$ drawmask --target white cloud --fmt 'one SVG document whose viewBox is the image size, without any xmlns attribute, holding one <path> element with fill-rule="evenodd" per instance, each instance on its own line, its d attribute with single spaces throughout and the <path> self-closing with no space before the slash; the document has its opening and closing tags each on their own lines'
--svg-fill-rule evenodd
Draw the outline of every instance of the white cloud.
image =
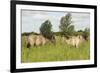
<svg viewBox="0 0 100 73">
<path fill-rule="evenodd" d="M 57 12 L 43 11 L 34 11 L 26 10 L 22 10 L 22 32 L 32 32 L 30 31 L 38 32 L 39 34 L 39 29 L 41 25 L 45 20 L 49 19 L 51 22 L 53 27 L 52 28 L 53 31 L 58 31 L 59 30 L 59 26 L 61 17 L 65 15 L 66 14 L 68 13 L 66 12 Z M 73 23 L 71 24 L 75 25 L 75 29 L 77 30 L 87 28 L 85 27 L 89 27 L 90 21 L 89 23 L 90 18 L 89 13 L 71 13 L 72 15 L 72 19 Z"/>
</svg>

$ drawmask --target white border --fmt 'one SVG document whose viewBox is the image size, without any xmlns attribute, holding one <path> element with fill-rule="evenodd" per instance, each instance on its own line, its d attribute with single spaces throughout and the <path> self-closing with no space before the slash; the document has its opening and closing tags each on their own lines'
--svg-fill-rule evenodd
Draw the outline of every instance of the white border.
<svg viewBox="0 0 100 73">
<path fill-rule="evenodd" d="M 77 65 L 81 65 L 94 64 L 94 10 L 92 9 L 79 8 L 75 8 L 65 7 L 67 8 L 63 7 L 57 7 L 43 6 L 39 6 L 31 5 L 33 6 L 29 5 L 16 5 L 16 69 L 31 68 L 47 67 L 62 66 L 68 66 Z M 91 39 L 90 46 L 90 60 L 86 60 L 74 61 L 64 61 L 60 62 L 62 61 L 56 62 L 46 62 L 32 63 L 21 63 L 21 22 L 20 24 L 21 20 L 20 22 L 21 18 L 20 20 L 21 13 L 20 15 L 21 12 L 21 9 L 25 9 L 38 10 L 45 10 L 58 11 L 62 11 L 77 12 L 89 12 L 90 14 L 90 41 Z"/>
</svg>

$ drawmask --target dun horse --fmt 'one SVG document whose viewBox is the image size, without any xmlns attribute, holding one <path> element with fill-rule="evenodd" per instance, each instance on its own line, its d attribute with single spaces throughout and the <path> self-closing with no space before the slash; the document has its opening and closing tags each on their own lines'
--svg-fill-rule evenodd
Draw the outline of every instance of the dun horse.
<svg viewBox="0 0 100 73">
<path fill-rule="evenodd" d="M 41 35 L 28 35 L 26 39 L 26 44 L 28 49 L 29 48 L 33 46 L 38 46 L 45 45 L 48 40 L 49 39 L 47 39 Z"/>
<path fill-rule="evenodd" d="M 81 36 L 70 36 L 72 37 L 68 38 L 63 37 L 63 41 L 67 42 L 66 43 L 75 47 L 78 48 L 81 42 L 82 43 L 84 40 L 85 39 Z"/>
</svg>

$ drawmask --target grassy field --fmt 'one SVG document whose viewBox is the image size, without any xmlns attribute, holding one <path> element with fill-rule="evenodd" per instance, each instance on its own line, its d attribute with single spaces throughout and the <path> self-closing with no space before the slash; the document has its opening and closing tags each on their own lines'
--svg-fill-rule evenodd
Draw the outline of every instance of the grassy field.
<svg viewBox="0 0 100 73">
<path fill-rule="evenodd" d="M 25 39 L 24 35 L 23 37 L 22 35 L 22 41 L 21 56 L 21 60 L 23 63 L 30 62 L 41 62 L 56 61 L 62 61 L 77 60 L 85 60 L 90 59 L 90 42 L 88 41 L 83 42 L 85 43 L 80 44 L 79 48 L 76 48 L 70 45 L 65 44 L 67 43 L 62 43 L 61 40 L 61 39 L 62 38 L 58 37 L 57 36 L 56 45 L 52 44 L 53 43 L 48 43 L 45 45 L 44 46 L 32 47 L 29 49 L 26 48 Z"/>
</svg>

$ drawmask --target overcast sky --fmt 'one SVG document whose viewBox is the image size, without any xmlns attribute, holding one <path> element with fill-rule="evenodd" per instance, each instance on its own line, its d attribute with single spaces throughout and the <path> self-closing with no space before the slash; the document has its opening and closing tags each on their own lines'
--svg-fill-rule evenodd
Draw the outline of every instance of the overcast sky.
<svg viewBox="0 0 100 73">
<path fill-rule="evenodd" d="M 51 21 L 52 25 L 52 31 L 56 32 L 60 30 L 59 29 L 60 21 L 61 17 L 65 16 L 68 12 L 66 11 L 67 12 L 63 12 L 59 11 L 61 12 L 58 12 L 54 11 L 56 12 L 52 11 L 36 11 L 32 10 L 34 11 L 30 10 L 22 10 L 21 12 L 22 20 L 21 18 L 22 22 L 21 20 L 22 24 L 22 33 L 25 32 L 35 32 L 39 33 L 39 29 L 42 23 L 49 19 Z M 85 28 L 89 28 L 90 26 L 90 14 L 88 13 L 84 13 L 70 12 L 72 16 L 72 22 L 74 23 L 70 24 L 75 26 L 75 30 L 81 30 L 79 29 L 84 30 Z"/>
</svg>

